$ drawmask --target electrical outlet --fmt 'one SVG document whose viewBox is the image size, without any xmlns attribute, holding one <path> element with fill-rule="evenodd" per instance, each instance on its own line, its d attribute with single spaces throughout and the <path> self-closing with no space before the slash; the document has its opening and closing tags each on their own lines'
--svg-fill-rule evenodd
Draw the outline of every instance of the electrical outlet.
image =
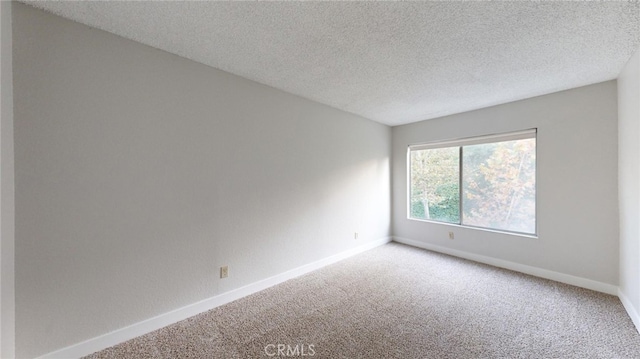
<svg viewBox="0 0 640 359">
<path fill-rule="evenodd" d="M 449 232 L 449 239 L 452 240 L 454 239 L 454 232 Z"/>
<path fill-rule="evenodd" d="M 228 266 L 224 266 L 220 267 L 220 278 L 227 278 L 228 276 Z"/>
<path fill-rule="evenodd" d="M 359 236 L 358 232 L 354 232 L 354 239 L 358 239 Z"/>
</svg>

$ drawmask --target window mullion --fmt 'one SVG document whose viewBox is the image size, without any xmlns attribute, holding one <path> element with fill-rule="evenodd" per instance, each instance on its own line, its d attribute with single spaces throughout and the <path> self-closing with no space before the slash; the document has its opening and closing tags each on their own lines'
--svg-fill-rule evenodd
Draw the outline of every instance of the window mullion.
<svg viewBox="0 0 640 359">
<path fill-rule="evenodd" d="M 463 221 L 463 200 L 462 191 L 463 179 L 462 181 L 463 175 L 463 146 L 460 146 L 459 149 L 459 224 L 462 225 Z"/>
</svg>

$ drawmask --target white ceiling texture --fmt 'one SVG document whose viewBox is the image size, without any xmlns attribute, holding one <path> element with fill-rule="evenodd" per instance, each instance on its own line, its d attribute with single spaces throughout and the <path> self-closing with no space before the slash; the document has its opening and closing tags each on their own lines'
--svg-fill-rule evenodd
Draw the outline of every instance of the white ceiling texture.
<svg viewBox="0 0 640 359">
<path fill-rule="evenodd" d="M 613 79 L 618 76 L 623 66 L 640 44 L 640 6 L 638 0 L 624 1 L 549 1 L 331 2 L 202 2 L 183 1 L 161 2 L 118 1 L 24 2 L 53 13 L 306 98 L 392 126 L 439 117 Z"/>
</svg>

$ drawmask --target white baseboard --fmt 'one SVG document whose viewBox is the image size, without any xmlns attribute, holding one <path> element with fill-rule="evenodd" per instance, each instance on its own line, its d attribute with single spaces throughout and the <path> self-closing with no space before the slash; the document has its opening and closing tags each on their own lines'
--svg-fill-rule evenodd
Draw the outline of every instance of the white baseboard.
<svg viewBox="0 0 640 359">
<path fill-rule="evenodd" d="M 626 295 L 620 290 L 618 292 L 618 296 L 631 319 L 635 326 L 637 331 L 640 333 L 640 316 L 638 312 Z"/>
<path fill-rule="evenodd" d="M 157 316 L 76 344 L 43 355 L 38 359 L 63 358 L 77 358 L 82 357 L 145 334 L 225 304 L 283 282 L 329 265 L 387 243 L 391 241 L 391 237 L 387 237 L 363 245 L 288 271 L 230 291 Z"/>
<path fill-rule="evenodd" d="M 440 246 L 411 239 L 399 237 L 393 237 L 393 240 L 397 242 L 462 258 L 531 275 L 588 289 L 613 295 L 618 295 L 618 287 L 614 285 L 553 271 L 504 260 L 467 252 Z"/>
</svg>

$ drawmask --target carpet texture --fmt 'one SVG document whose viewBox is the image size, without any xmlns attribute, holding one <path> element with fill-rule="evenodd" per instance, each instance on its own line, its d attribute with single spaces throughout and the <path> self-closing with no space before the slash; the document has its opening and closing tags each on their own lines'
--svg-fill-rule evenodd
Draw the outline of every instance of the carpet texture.
<svg viewBox="0 0 640 359">
<path fill-rule="evenodd" d="M 390 243 L 300 277 L 86 357 L 91 358 L 255 358 L 282 357 L 352 358 L 640 358 L 640 337 L 617 297 L 604 294 L 481 264 L 395 243 Z"/>
</svg>

